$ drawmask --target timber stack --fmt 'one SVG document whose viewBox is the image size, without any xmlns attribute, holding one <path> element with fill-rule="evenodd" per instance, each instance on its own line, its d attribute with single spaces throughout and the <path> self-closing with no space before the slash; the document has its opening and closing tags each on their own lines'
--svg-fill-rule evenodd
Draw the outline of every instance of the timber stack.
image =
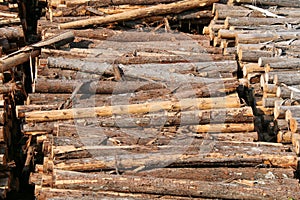
<svg viewBox="0 0 300 200">
<path fill-rule="evenodd" d="M 278 88 L 287 89 L 296 84 L 282 81 L 274 68 L 270 64 L 293 58 L 297 62 L 297 48 L 288 48 L 283 41 L 297 44 L 297 12 L 291 12 L 292 8 L 281 7 L 267 15 L 248 2 L 208 0 L 152 0 L 146 1 L 134 0 L 97 1 L 83 0 L 51 0 L 49 4 L 46 16 L 40 20 L 38 30 L 44 40 L 27 46 L 0 59 L 3 73 L 10 73 L 25 62 L 31 62 L 32 92 L 24 92 L 23 102 L 17 101 L 10 110 L 16 119 L 11 118 L 10 122 L 16 121 L 20 123 L 24 157 L 23 168 L 30 171 L 29 181 L 35 188 L 35 197 L 40 200 L 49 199 L 156 199 L 188 199 L 192 197 L 212 199 L 300 199 L 299 181 L 296 176 L 298 169 L 298 155 L 300 151 L 300 139 L 296 134 L 298 130 L 297 101 L 287 101 L 282 97 L 274 99 Z M 292 145 L 268 142 L 271 136 L 262 127 L 261 120 L 268 121 L 268 127 L 275 136 L 275 127 L 293 142 L 296 153 L 291 151 Z M 274 120 L 273 115 L 277 109 L 290 122 Z M 10 83 L 21 84 L 16 88 L 25 88 L 25 83 L 12 78 Z M 196 34 L 203 28 L 204 35 Z M 184 29 L 195 34 L 180 32 Z M 297 98 L 297 94 L 293 92 L 293 99 Z M 260 78 L 267 76 L 269 81 Z"/>
</svg>

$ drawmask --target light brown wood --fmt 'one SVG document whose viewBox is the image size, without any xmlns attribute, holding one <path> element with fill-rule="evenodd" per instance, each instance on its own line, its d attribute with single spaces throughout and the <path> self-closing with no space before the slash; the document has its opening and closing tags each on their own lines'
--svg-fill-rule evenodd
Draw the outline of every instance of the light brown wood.
<svg viewBox="0 0 300 200">
<path fill-rule="evenodd" d="M 211 98 L 185 99 L 178 101 L 171 101 L 153 102 L 141 104 L 123 105 L 109 106 L 90 108 L 80 108 L 70 109 L 51 111 L 39 111 L 27 113 L 25 115 L 25 119 L 27 122 L 32 121 L 43 121 L 64 120 L 78 118 L 88 118 L 98 116 L 110 116 L 114 114 L 142 113 L 149 112 L 155 112 L 161 110 L 175 111 L 178 110 L 185 110 L 190 108 L 201 109 L 222 108 L 237 107 L 241 106 L 239 100 L 236 94 L 227 97 Z"/>
<path fill-rule="evenodd" d="M 292 132 L 288 131 L 279 131 L 277 134 L 277 141 L 278 143 L 287 144 L 291 144 L 292 142 Z"/>
</svg>

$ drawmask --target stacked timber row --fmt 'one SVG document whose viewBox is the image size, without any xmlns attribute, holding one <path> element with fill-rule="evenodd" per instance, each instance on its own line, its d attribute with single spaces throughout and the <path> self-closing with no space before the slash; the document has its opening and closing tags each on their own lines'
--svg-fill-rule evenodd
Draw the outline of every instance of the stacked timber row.
<svg viewBox="0 0 300 200">
<path fill-rule="evenodd" d="M 132 9 L 104 17 L 98 16 L 86 20 L 77 16 L 69 22 L 55 21 L 55 19 L 72 19 L 68 17 L 55 17 L 56 11 L 71 8 L 74 1 L 64 1 L 65 7 L 51 1 L 50 21 L 41 21 L 40 30 L 46 40 L 29 47 L 40 50 L 41 54 L 37 62 L 33 87 L 34 92 L 28 95 L 25 105 L 17 106 L 16 113 L 22 124 L 22 132 L 27 139 L 27 163 L 34 168 L 30 176 L 30 182 L 35 185 L 35 194 L 38 199 L 67 199 L 117 198 L 147 199 L 162 198 L 166 199 L 211 198 L 248 199 L 299 198 L 300 190 L 298 180 L 294 179 L 294 172 L 297 167 L 298 157 L 283 144 L 257 142 L 258 136 L 254 128 L 254 117 L 251 106 L 237 96 L 238 80 L 238 65 L 234 54 L 223 55 L 221 47 L 211 47 L 209 37 L 179 33 L 164 26 L 141 26 L 141 21 L 132 21 L 137 29 L 124 30 L 123 21 L 149 18 L 158 15 L 176 14 L 196 8 L 201 12 L 215 1 L 158 1 L 166 4 L 156 6 L 157 1 L 149 1 L 155 5 Z M 81 4 L 89 15 L 106 11 L 94 1 L 85 1 Z M 133 5 L 140 1 L 113 1 Z M 87 26 L 89 29 L 71 30 L 61 30 Z M 168 20 L 164 20 L 164 25 L 168 27 Z M 107 28 L 96 27 L 105 25 Z M 133 18 L 134 13 L 139 17 Z M 109 2 L 105 7 L 111 6 Z"/>
<path fill-rule="evenodd" d="M 274 1 L 261 1 L 258 3 L 261 7 L 254 6 L 251 2 L 242 1 L 229 1 L 227 5 L 223 4 L 214 4 L 213 8 L 214 20 L 212 20 L 209 26 L 204 29 L 204 32 L 210 36 L 214 46 L 220 46 L 223 50 L 224 55 L 235 53 L 239 62 L 240 71 L 243 78 L 241 82 L 253 90 L 254 99 L 251 99 L 251 94 L 248 98 L 249 103 L 253 105 L 255 113 L 257 116 L 257 127 L 259 128 L 261 139 L 268 141 L 276 141 L 276 136 L 280 128 L 276 125 L 283 123 L 273 118 L 275 101 L 290 98 L 290 94 L 284 94 L 285 88 L 281 85 L 286 81 L 279 77 L 284 76 L 288 79 L 284 74 L 290 74 L 290 76 L 297 76 L 297 64 L 299 64 L 299 30 L 296 29 L 299 25 L 299 14 L 300 9 L 297 5 L 298 1 L 280 2 L 274 4 L 281 6 L 291 6 L 289 7 L 270 7 Z M 284 90 L 281 94 L 280 95 L 280 90 Z"/>
</svg>

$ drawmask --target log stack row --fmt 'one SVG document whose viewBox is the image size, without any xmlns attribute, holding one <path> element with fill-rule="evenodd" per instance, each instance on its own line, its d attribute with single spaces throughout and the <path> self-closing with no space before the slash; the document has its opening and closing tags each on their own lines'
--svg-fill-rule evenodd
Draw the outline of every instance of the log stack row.
<svg viewBox="0 0 300 200">
<path fill-rule="evenodd" d="M 297 168 L 298 158 L 289 148 L 281 144 L 257 142 L 258 136 L 254 126 L 254 117 L 251 105 L 240 99 L 237 93 L 237 88 L 241 88 L 240 95 L 245 91 L 239 86 L 238 75 L 238 63 L 235 59 L 235 54 L 222 55 L 222 47 L 210 47 L 210 37 L 180 33 L 155 26 L 151 27 L 124 31 L 124 29 L 93 28 L 68 31 L 79 26 L 101 25 L 102 16 L 92 17 L 90 21 L 77 16 L 75 23 L 62 23 L 58 31 L 54 13 L 61 6 L 57 6 L 55 10 L 50 11 L 49 19 L 53 21 L 45 23 L 41 20 L 43 37 L 49 41 L 53 35 L 58 35 L 55 44 L 60 44 L 62 40 L 65 45 L 51 49 L 51 45 L 32 45 L 42 47 L 36 67 L 36 75 L 33 81 L 33 93 L 29 94 L 25 105 L 16 106 L 17 117 L 22 121 L 22 132 L 30 145 L 27 151 L 28 164 L 33 168 L 29 182 L 35 185 L 35 194 L 38 199 L 83 199 L 100 198 L 122 199 L 126 198 L 137 199 L 187 199 L 191 197 L 206 198 L 254 199 L 287 198 L 298 198 L 300 188 L 293 172 Z M 171 2 L 163 4 L 167 6 L 181 5 L 187 1 Z M 99 2 L 88 1 L 83 3 L 86 9 L 87 2 L 92 6 Z M 92 13 L 105 10 L 93 6 Z M 126 16 L 131 16 L 133 10 L 121 12 Z M 143 9 L 157 10 L 154 4 Z M 71 6 L 70 2 L 64 1 L 66 7 Z M 141 14 L 138 7 L 134 12 Z M 141 22 L 134 21 L 135 26 Z"/>
<path fill-rule="evenodd" d="M 254 100 L 248 94 L 247 98 L 250 104 L 252 104 L 257 118 L 257 127 L 259 127 L 261 138 L 267 141 L 275 141 L 278 131 L 282 128 L 280 124 L 284 123 L 273 118 L 275 101 L 290 98 L 290 93 L 286 86 L 281 85 L 286 82 L 286 85 L 297 85 L 297 78 L 289 78 L 292 77 L 297 77 L 297 62 L 299 65 L 299 53 L 298 49 L 299 37 L 299 32 L 297 28 L 299 24 L 299 9 L 296 2 L 287 2 L 281 7 L 270 7 L 271 1 L 259 1 L 260 7 L 258 7 L 249 2 L 239 1 L 230 1 L 226 4 L 214 4 L 213 9 L 214 17 L 209 26 L 204 29 L 204 33 L 209 34 L 214 46 L 219 46 L 223 48 L 223 55 L 234 52 L 239 62 L 241 82 L 251 89 L 254 96 Z M 280 1 L 277 5 L 281 5 Z"/>
</svg>

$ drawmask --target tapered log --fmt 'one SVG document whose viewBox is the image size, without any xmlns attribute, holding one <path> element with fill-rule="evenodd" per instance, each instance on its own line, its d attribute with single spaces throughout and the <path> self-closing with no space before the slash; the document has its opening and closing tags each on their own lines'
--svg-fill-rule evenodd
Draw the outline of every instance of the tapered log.
<svg viewBox="0 0 300 200">
<path fill-rule="evenodd" d="M 288 88 L 283 86 L 279 86 L 281 87 L 278 87 L 276 92 L 276 96 L 284 99 L 289 98 L 291 98 L 292 91 Z"/>
<path fill-rule="evenodd" d="M 87 118 L 97 116 L 110 116 L 113 114 L 143 113 L 148 112 L 155 112 L 161 110 L 168 110 L 170 111 L 183 110 L 187 109 L 191 107 L 198 109 L 225 108 L 234 107 L 239 107 L 240 105 L 238 97 L 237 98 L 236 94 L 231 96 L 216 98 L 188 99 L 183 99 L 180 101 L 175 102 L 171 101 L 153 102 L 141 104 L 123 105 L 124 106 L 118 105 L 118 106 L 87 108 L 82 108 L 61 110 L 46 112 L 48 111 L 41 111 L 26 113 L 25 116 L 26 121 L 43 121 L 64 120 L 78 118 Z"/>
<path fill-rule="evenodd" d="M 260 0 L 260 2 L 259 3 L 263 5 L 278 6 L 295 7 L 300 7 L 300 2 L 297 0 Z M 251 4 L 254 2 L 251 0 L 233 0 L 233 2 L 247 4 Z"/>
<path fill-rule="evenodd" d="M 86 20 L 71 22 L 59 25 L 60 30 L 61 29 L 72 28 L 79 28 L 91 25 L 100 25 L 114 22 L 130 20 L 134 20 L 136 19 L 148 17 L 156 15 L 161 15 L 173 13 L 179 13 L 184 11 L 187 10 L 199 7 L 202 7 L 211 5 L 218 1 L 212 0 L 204 1 L 198 0 L 194 0 L 192 1 L 182 1 L 173 3 L 154 6 L 149 7 L 147 8 L 137 9 L 125 12 L 104 17 L 97 17 Z"/>
<path fill-rule="evenodd" d="M 227 17 L 225 21 L 225 27 L 228 28 L 231 26 L 250 26 L 269 25 L 283 24 L 287 23 L 294 24 L 299 24 L 300 20 L 300 19 L 294 18 L 259 18 L 245 17 L 233 18 Z"/>
</svg>

